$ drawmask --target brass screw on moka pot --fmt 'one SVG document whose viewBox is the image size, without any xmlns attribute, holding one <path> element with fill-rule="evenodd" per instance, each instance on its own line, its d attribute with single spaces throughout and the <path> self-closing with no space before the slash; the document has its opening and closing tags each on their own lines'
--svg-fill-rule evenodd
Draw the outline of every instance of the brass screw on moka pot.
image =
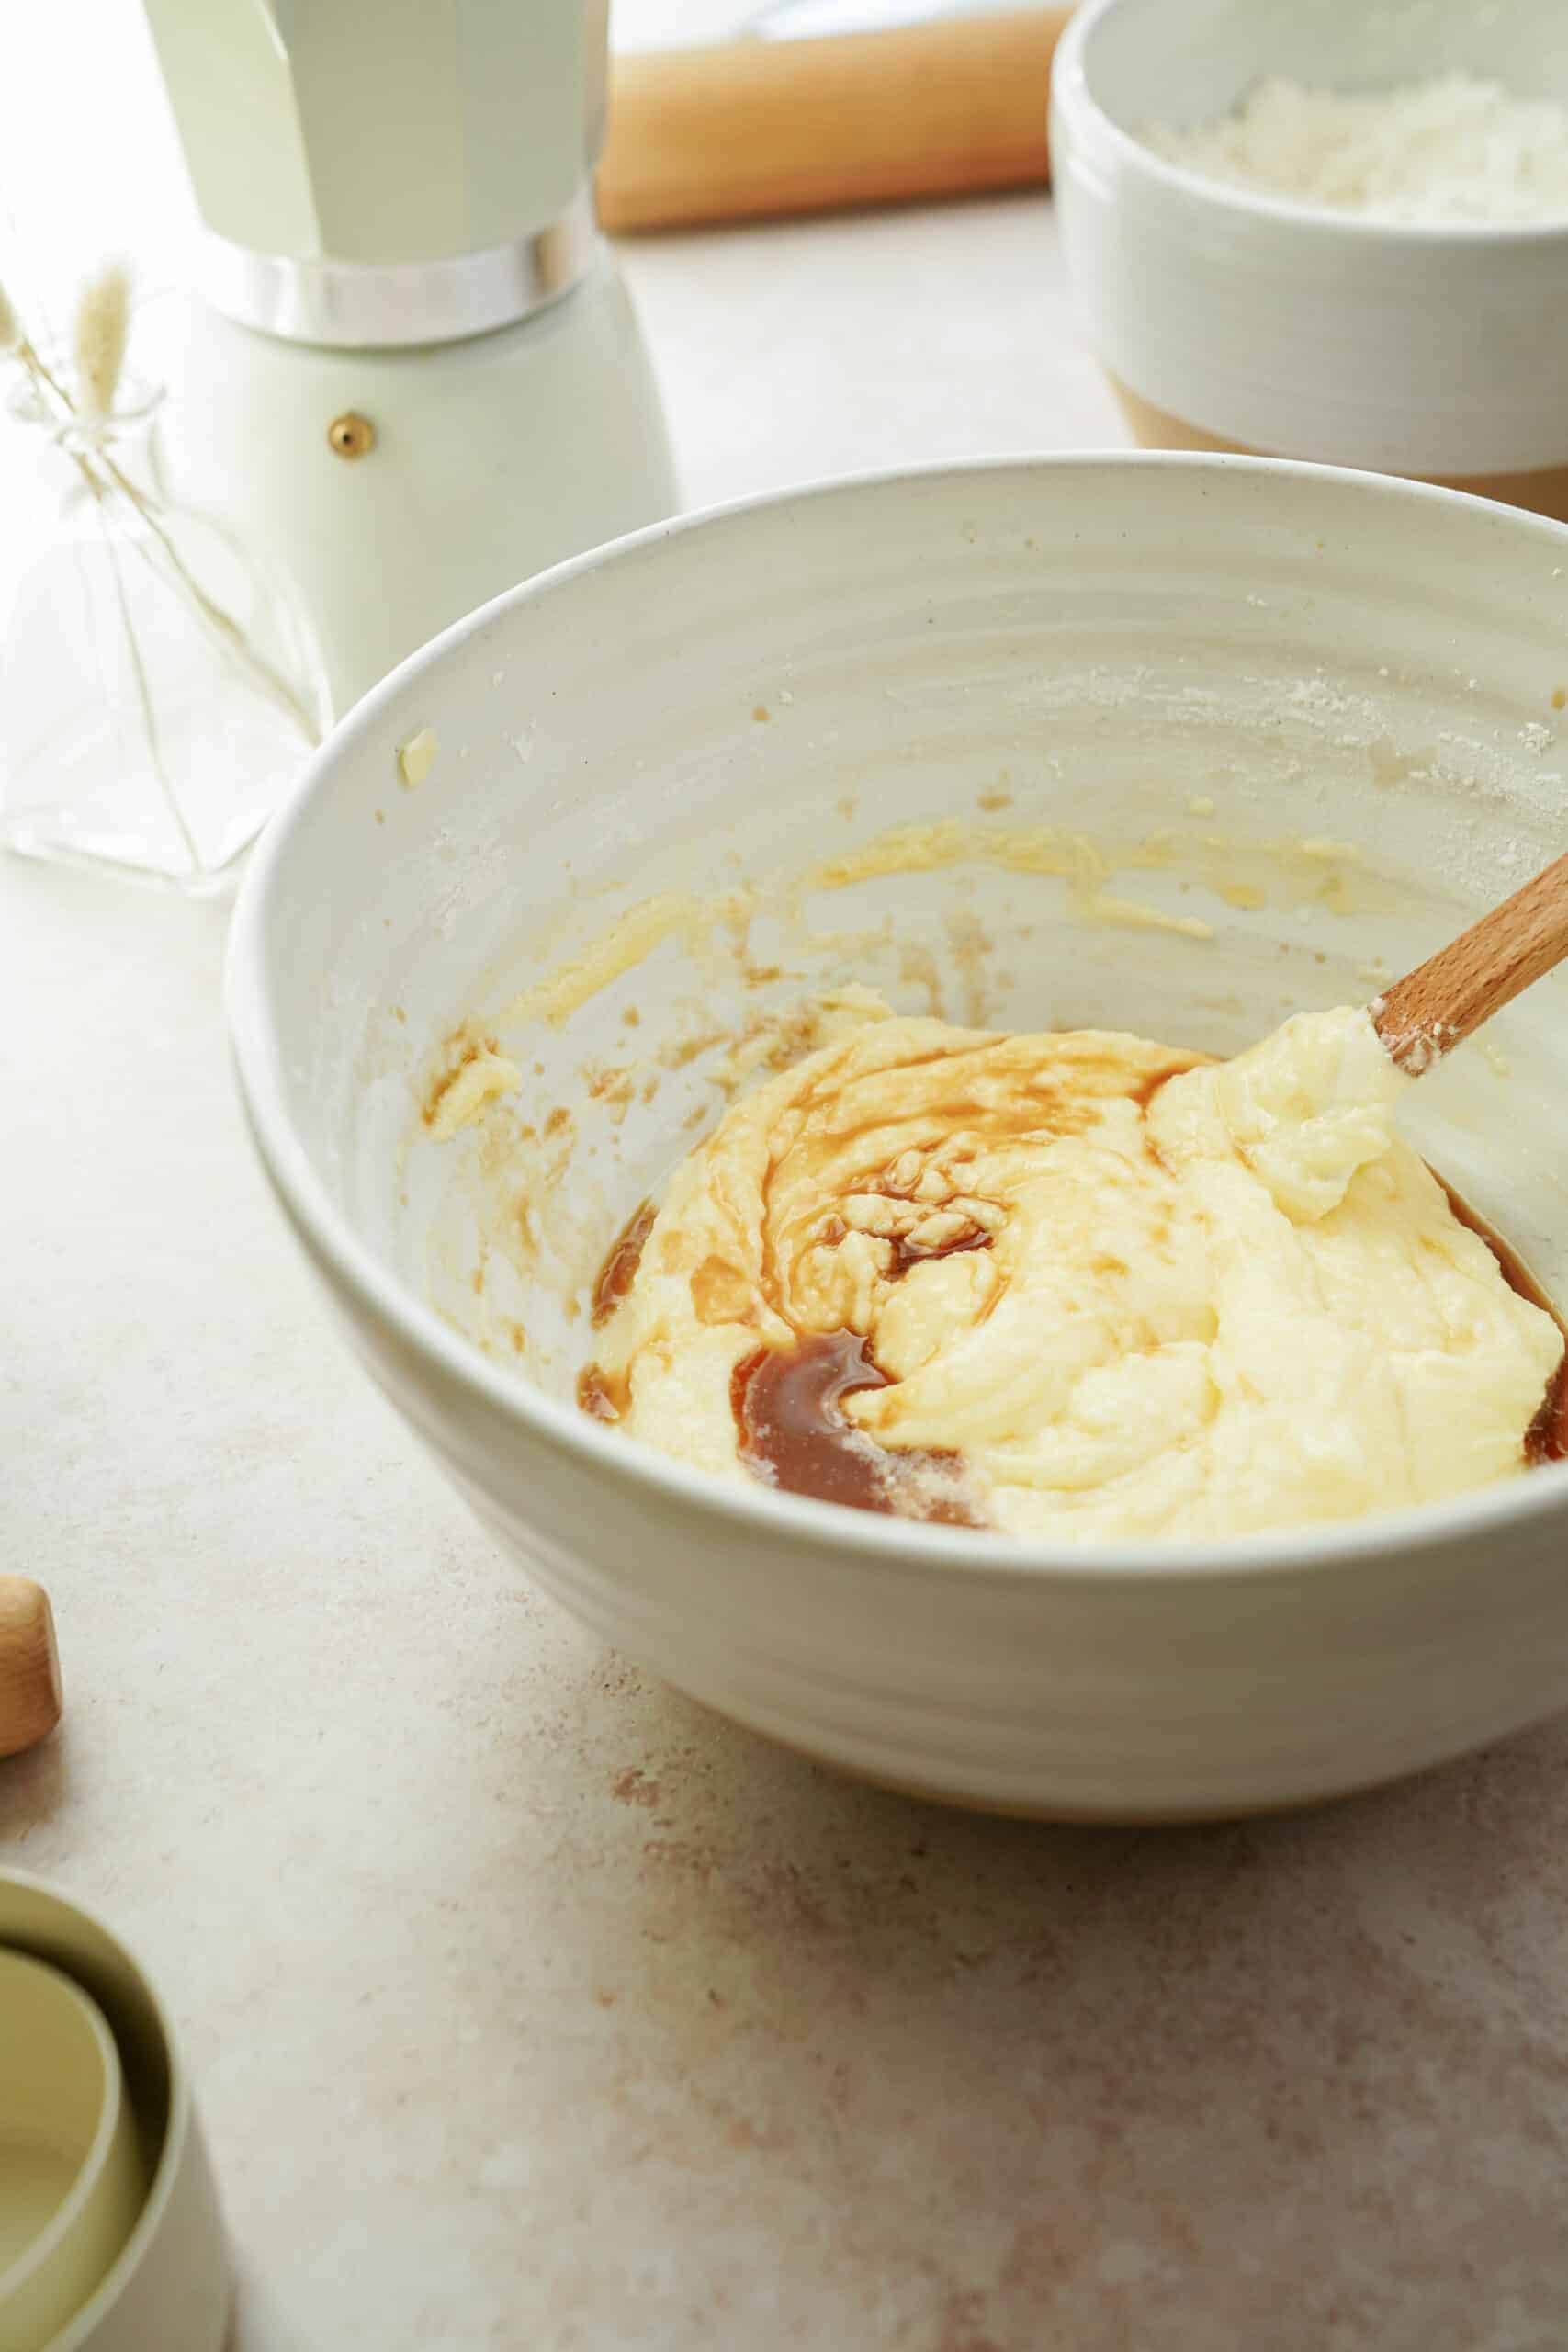
<svg viewBox="0 0 1568 2352">
<path fill-rule="evenodd" d="M 329 446 L 338 457 L 350 460 L 356 459 L 370 454 L 376 447 L 376 429 L 370 420 L 356 412 L 350 411 L 336 416 L 328 427 L 327 437 Z"/>
</svg>

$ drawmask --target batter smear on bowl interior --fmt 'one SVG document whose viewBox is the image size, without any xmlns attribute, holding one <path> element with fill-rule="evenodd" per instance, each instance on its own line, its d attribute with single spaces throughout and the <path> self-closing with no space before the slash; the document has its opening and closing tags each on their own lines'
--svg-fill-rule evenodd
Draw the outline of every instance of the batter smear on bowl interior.
<svg viewBox="0 0 1568 2352">
<path fill-rule="evenodd" d="M 579 1389 L 585 1408 L 679 1459 L 731 1482 L 755 1480 L 867 1509 L 1065 1542 L 1209 1538 L 1344 1519 L 1480 1487 L 1562 1453 L 1563 1330 L 1394 1130 L 1395 1102 L 1404 1084 L 1363 1010 L 1302 1016 L 1225 1064 L 1126 1035 L 1089 1031 L 1007 1036 L 901 1017 L 871 1021 L 739 1102 L 613 1250 L 596 1296 L 599 1350 Z"/>
</svg>

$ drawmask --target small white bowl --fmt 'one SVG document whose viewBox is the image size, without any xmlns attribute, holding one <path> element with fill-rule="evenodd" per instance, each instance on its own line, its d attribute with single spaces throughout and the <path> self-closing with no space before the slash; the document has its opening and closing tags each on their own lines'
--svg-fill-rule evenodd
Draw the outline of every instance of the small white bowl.
<svg viewBox="0 0 1568 2352">
<path fill-rule="evenodd" d="M 1568 1467 L 1551 1467 L 1436 1508 L 1207 1545 L 1018 1544 L 713 1481 L 589 1420 L 572 1393 L 592 1340 L 580 1301 L 615 1231 L 717 1111 L 725 1036 L 852 979 L 921 1011 L 927 973 L 962 1019 L 981 951 L 994 1025 L 1133 1027 L 1224 1054 L 1298 1006 L 1355 1001 L 1426 954 L 1562 848 L 1568 662 L 1568 530 L 1506 507 L 1382 478 L 1250 458 L 1133 456 L 1010 462 L 837 484 L 686 519 L 566 565 L 467 620 L 395 673 L 338 728 L 257 851 L 234 916 L 227 999 L 245 1104 L 276 1190 L 370 1368 L 507 1549 L 589 1626 L 710 1705 L 814 1755 L 883 1780 L 986 1806 L 1125 1819 L 1234 1813 L 1368 1785 L 1521 1727 L 1568 1700 Z M 1411 1137 L 1562 1299 L 1568 1290 L 1568 975 L 1556 974 L 1412 1093 Z M 796 899 L 792 880 L 825 855 L 855 861 L 892 827 L 960 820 L 1088 836 L 1152 920 L 1104 922 L 1054 880 L 987 854 Z M 523 1073 L 517 1103 L 444 1145 L 421 1122 L 444 1044 L 470 1016 Z M 749 877 L 784 910 L 747 959 L 683 923 L 684 893 L 726 908 Z M 513 999 L 573 956 L 613 981 L 557 1026 Z M 400 782 L 397 747 L 428 729 L 439 749 L 416 791 Z"/>
<path fill-rule="evenodd" d="M 1156 154 L 1138 135 L 1150 123 L 1185 127 L 1223 117 L 1266 74 L 1349 91 L 1389 87 L 1461 69 L 1527 95 L 1568 100 L 1568 54 L 1561 0 L 1510 0 L 1506 7 L 1393 6 L 1345 0 L 1089 0 L 1069 23 L 1053 62 L 1051 136 L 1055 198 L 1080 328 L 1117 389 L 1135 436 L 1147 447 L 1255 450 L 1443 481 L 1563 517 L 1568 502 L 1568 223 L 1520 227 L 1393 225 L 1288 202 L 1208 179 Z"/>
<path fill-rule="evenodd" d="M 107 2091 L 90 2163 L 98 2187 L 81 2176 L 43 2247 L 54 2300 L 26 2305 L 7 2299 L 16 2274 L 0 2272 L 0 2345 L 6 2352 L 221 2352 L 227 2332 L 231 2295 L 226 2245 L 214 2186 L 185 2069 L 157 1995 L 134 1960 L 101 1919 L 42 1883 L 23 1873 L 0 1872 L 0 2014 L 19 1985 L 30 1984 L 40 2004 L 42 1978 L 65 1990 L 71 2015 L 93 2022 L 91 2038 Z M 14 2115 L 6 2025 L 0 2021 L 0 2163 Z M 83 2056 L 83 2086 L 92 2068 Z"/>
<path fill-rule="evenodd" d="M 0 2352 L 39 2352 L 92 2296 L 129 2238 L 145 2198 L 145 2174 L 134 2119 L 124 2092 L 116 2044 L 100 2010 L 66 1974 L 28 1955 L 0 1946 Z"/>
</svg>

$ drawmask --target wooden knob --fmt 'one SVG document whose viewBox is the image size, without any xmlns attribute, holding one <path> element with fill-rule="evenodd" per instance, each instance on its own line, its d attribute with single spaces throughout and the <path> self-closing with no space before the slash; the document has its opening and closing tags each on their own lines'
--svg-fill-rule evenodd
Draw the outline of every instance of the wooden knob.
<svg viewBox="0 0 1568 2352">
<path fill-rule="evenodd" d="M 62 1700 L 59 1659 L 51 1604 L 42 1588 L 26 1577 L 0 1574 L 0 1758 L 17 1753 L 44 1739 L 60 1720 Z"/>
</svg>

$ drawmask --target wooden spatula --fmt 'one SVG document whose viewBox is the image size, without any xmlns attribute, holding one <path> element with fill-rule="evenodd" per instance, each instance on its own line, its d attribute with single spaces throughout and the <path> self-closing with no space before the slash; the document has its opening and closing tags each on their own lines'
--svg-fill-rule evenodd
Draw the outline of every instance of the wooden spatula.
<svg viewBox="0 0 1568 2352">
<path fill-rule="evenodd" d="M 1412 1076 L 1419 1076 L 1495 1012 L 1568 956 L 1568 854 L 1563 854 L 1428 959 L 1383 991 L 1369 1007 L 1375 1027 L 1394 1063 Z"/>
</svg>

